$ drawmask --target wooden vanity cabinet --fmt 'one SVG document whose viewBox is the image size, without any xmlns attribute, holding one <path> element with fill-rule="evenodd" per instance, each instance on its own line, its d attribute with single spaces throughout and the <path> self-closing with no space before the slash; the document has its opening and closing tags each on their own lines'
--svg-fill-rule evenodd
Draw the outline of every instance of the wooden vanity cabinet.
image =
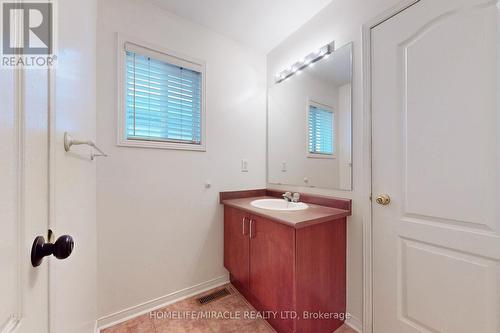
<svg viewBox="0 0 500 333">
<path fill-rule="evenodd" d="M 280 333 L 330 333 L 342 325 L 342 321 L 335 319 L 303 319 L 304 311 L 311 313 L 345 313 L 346 301 L 346 217 L 301 228 L 296 228 L 225 205 L 224 210 L 224 263 L 230 274 L 231 282 L 258 311 L 272 311 L 276 313 L 276 318 L 270 317 L 266 320 Z M 295 312 L 299 318 L 292 318 Z"/>
</svg>

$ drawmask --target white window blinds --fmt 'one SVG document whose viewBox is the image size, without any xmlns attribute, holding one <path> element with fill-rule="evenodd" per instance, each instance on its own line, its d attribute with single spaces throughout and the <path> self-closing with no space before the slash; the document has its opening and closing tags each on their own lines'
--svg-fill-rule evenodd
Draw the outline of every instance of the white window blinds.
<svg viewBox="0 0 500 333">
<path fill-rule="evenodd" d="M 192 64 L 187 61 L 146 49 L 142 50 L 134 45 L 126 44 L 125 48 L 126 56 L 126 81 L 125 88 L 126 138 L 130 140 L 139 140 L 162 141 L 195 144 L 200 144 L 202 139 L 202 72 L 195 70 L 197 64 Z"/>
<path fill-rule="evenodd" d="M 334 139 L 335 135 L 334 130 L 334 115 L 333 111 L 314 105 L 309 105 L 308 124 L 308 132 L 309 137 L 308 144 L 309 153 L 314 154 L 333 155 L 335 151 Z"/>
</svg>

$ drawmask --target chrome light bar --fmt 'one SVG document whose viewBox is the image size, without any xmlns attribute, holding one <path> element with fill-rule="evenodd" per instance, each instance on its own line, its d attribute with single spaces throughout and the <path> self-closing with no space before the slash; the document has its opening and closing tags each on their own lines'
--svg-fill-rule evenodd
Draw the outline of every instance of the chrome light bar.
<svg viewBox="0 0 500 333">
<path fill-rule="evenodd" d="M 324 46 L 319 49 L 319 50 L 312 52 L 302 59 L 294 63 L 291 67 L 284 70 L 279 73 L 275 76 L 275 82 L 276 84 L 284 81 L 293 75 L 299 73 L 308 66 L 312 66 L 316 62 L 324 58 L 328 58 L 330 54 L 334 52 L 335 48 L 334 46 L 334 42 L 332 42 Z"/>
</svg>

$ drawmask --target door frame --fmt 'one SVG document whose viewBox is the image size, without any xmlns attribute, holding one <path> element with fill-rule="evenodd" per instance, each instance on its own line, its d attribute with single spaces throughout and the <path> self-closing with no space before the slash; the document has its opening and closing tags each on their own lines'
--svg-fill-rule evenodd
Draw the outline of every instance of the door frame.
<svg viewBox="0 0 500 333">
<path fill-rule="evenodd" d="M 372 216 L 373 212 L 372 191 L 372 86 L 371 82 L 372 76 L 372 65 L 371 61 L 372 45 L 372 29 L 421 1 L 422 0 L 401 0 L 399 3 L 387 9 L 367 22 L 362 27 L 362 57 L 363 91 L 363 175 L 367 201 L 363 203 L 363 314 L 362 333 L 373 333 L 373 231 Z"/>
</svg>

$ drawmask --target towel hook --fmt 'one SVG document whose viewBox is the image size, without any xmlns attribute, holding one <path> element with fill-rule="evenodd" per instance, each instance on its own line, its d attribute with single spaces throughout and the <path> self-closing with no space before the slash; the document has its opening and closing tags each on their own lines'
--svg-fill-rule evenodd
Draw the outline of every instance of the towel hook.
<svg viewBox="0 0 500 333">
<path fill-rule="evenodd" d="M 94 142 L 90 140 L 85 141 L 73 139 L 69 133 L 65 132 L 64 135 L 64 147 L 66 152 L 69 152 L 72 146 L 75 145 L 86 145 L 90 146 L 99 152 L 99 154 L 95 154 L 93 151 L 91 154 L 91 160 L 94 160 L 95 157 L 107 157 L 108 155 L 103 152 L 100 148 L 98 148 Z"/>
</svg>

